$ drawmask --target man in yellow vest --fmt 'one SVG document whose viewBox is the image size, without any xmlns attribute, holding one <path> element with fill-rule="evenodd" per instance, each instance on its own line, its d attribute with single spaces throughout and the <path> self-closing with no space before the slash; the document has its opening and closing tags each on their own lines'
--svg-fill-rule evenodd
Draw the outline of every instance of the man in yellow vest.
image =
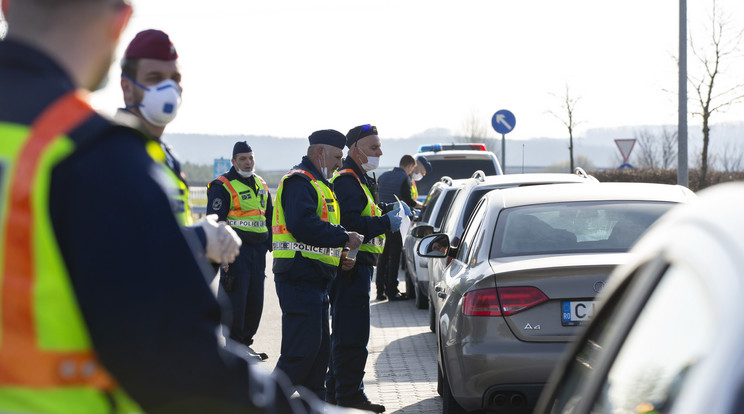
<svg viewBox="0 0 744 414">
<path fill-rule="evenodd" d="M 364 241 L 356 257 L 356 263 L 353 269 L 341 272 L 333 282 L 329 290 L 332 318 L 332 354 L 326 384 L 328 391 L 326 401 L 342 406 L 362 409 L 379 413 L 385 410 L 384 406 L 370 402 L 364 392 L 363 376 L 368 353 L 367 348 L 370 331 L 370 309 L 369 305 L 371 280 L 378 256 L 382 253 L 385 241 L 384 236 L 386 231 L 398 231 L 402 220 L 395 204 L 378 204 L 376 198 L 376 180 L 367 174 L 377 168 L 382 151 L 376 126 L 367 124 L 350 129 L 346 137 L 346 145 L 349 149 L 341 170 L 336 173 L 332 179 L 341 210 L 341 224 L 346 228 L 364 235 Z"/>
<path fill-rule="evenodd" d="M 271 379 L 246 361 L 220 348 L 215 333 L 219 324 L 219 307 L 205 281 L 208 264 L 192 233 L 184 232 L 174 216 L 154 155 L 160 148 L 135 130 L 115 123 L 96 113 L 86 101 L 87 91 L 98 88 L 109 69 L 118 41 L 133 11 L 128 2 L 113 0 L 0 0 L 9 29 L 0 47 L 0 224 L 0 413 L 251 413 L 295 407 L 279 404 L 284 394 L 275 394 Z"/>
<path fill-rule="evenodd" d="M 355 232 L 346 230 L 340 224 L 339 207 L 328 179 L 336 168 L 340 167 L 345 139 L 344 135 L 334 130 L 320 130 L 309 135 L 310 145 L 302 161 L 283 177 L 277 191 L 273 227 L 273 271 L 275 275 L 276 291 L 282 311 L 282 335 L 281 354 L 275 369 L 285 373 L 295 385 L 308 389 L 320 398 L 325 398 L 324 378 L 327 370 L 330 348 L 328 283 L 335 278 L 340 265 L 350 268 L 354 262 L 349 259 L 342 259 L 343 248 L 356 249 L 361 245 L 362 236 Z"/>
<path fill-rule="evenodd" d="M 423 203 L 418 200 L 419 195 L 416 183 L 421 180 L 429 173 L 433 170 L 431 164 L 425 156 L 420 155 L 416 157 L 416 166 L 413 171 L 411 175 L 411 198 L 416 201 L 415 208 L 420 209 L 423 207 Z M 424 193 L 423 196 L 427 196 Z"/>
<path fill-rule="evenodd" d="M 221 267 L 220 281 L 231 302 L 231 323 L 229 339 L 250 347 L 253 343 L 253 338 L 257 331 L 263 310 L 266 255 L 271 245 L 271 232 L 273 208 L 271 195 L 265 180 L 255 173 L 255 160 L 253 150 L 245 140 L 234 143 L 231 160 L 232 168 L 208 185 L 207 214 L 216 214 L 219 222 L 227 222 L 239 236 L 242 242 L 237 259 L 230 265 Z M 261 361 L 268 358 L 267 353 L 254 353 Z"/>
</svg>

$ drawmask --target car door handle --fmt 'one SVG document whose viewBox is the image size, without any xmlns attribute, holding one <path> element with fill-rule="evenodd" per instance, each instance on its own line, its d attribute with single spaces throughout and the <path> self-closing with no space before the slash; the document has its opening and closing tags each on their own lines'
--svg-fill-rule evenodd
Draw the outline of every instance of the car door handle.
<svg viewBox="0 0 744 414">
<path fill-rule="evenodd" d="M 440 291 L 440 292 L 437 293 L 437 296 L 442 299 L 445 299 L 447 295 L 445 292 Z"/>
</svg>

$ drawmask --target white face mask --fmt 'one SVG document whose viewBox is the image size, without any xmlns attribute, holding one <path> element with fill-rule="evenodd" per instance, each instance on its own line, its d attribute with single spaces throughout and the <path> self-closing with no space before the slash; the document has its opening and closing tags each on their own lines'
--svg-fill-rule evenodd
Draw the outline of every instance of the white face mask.
<svg viewBox="0 0 744 414">
<path fill-rule="evenodd" d="M 254 175 L 254 172 L 252 171 L 244 171 L 237 167 L 235 167 L 236 170 L 239 175 L 245 178 L 246 178 L 250 177 Z"/>
<path fill-rule="evenodd" d="M 321 155 L 321 159 L 322 163 L 321 170 L 322 175 L 327 179 L 331 179 L 333 172 L 330 173 L 330 176 L 329 174 L 327 166 L 325 160 L 325 152 L 324 149 Z"/>
<path fill-rule="evenodd" d="M 164 127 L 175 118 L 181 103 L 181 90 L 177 83 L 171 79 L 167 79 L 155 85 L 148 87 L 142 85 L 128 77 L 135 85 L 141 88 L 145 91 L 142 101 L 138 106 L 143 117 L 150 123 L 160 127 Z"/>
<path fill-rule="evenodd" d="M 420 181 L 423 177 L 424 176 L 420 173 L 413 173 L 412 176 L 413 180 L 416 181 Z"/>
<path fill-rule="evenodd" d="M 367 162 L 362 164 L 361 167 L 367 172 L 371 171 L 379 167 L 380 157 L 375 157 L 367 156 L 367 155 L 364 151 L 359 148 L 360 152 L 366 156 L 367 158 Z"/>
</svg>

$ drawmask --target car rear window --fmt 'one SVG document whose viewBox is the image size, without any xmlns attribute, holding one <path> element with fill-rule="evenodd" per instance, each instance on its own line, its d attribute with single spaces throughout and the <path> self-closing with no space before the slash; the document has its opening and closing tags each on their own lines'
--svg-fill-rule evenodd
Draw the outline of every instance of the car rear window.
<svg viewBox="0 0 744 414">
<path fill-rule="evenodd" d="M 664 213 L 675 204 L 666 202 L 614 201 L 612 202 L 577 202 L 555 203 L 516 207 L 503 210 L 498 217 L 492 248 L 491 257 L 502 257 L 547 254 L 598 252 L 624 252 Z"/>
<path fill-rule="evenodd" d="M 468 158 L 439 158 L 441 159 L 430 158 L 429 161 L 432 166 L 432 172 L 429 173 L 416 183 L 419 194 L 427 194 L 433 185 L 444 176 L 448 176 L 453 179 L 470 178 L 476 170 L 481 170 L 487 175 L 496 175 L 497 173 L 493 160 L 489 158 L 478 159 Z"/>
</svg>

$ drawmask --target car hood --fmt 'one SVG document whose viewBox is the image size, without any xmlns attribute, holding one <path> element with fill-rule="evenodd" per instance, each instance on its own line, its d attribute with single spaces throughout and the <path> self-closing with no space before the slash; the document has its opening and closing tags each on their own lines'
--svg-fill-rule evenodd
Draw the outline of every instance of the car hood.
<svg viewBox="0 0 744 414">
<path fill-rule="evenodd" d="M 618 265 L 626 263 L 631 257 L 632 253 L 582 253 L 580 254 L 544 255 L 528 256 L 523 256 L 499 258 L 490 259 L 489 263 L 494 273 L 501 273 L 534 269 L 586 266 Z"/>
</svg>

